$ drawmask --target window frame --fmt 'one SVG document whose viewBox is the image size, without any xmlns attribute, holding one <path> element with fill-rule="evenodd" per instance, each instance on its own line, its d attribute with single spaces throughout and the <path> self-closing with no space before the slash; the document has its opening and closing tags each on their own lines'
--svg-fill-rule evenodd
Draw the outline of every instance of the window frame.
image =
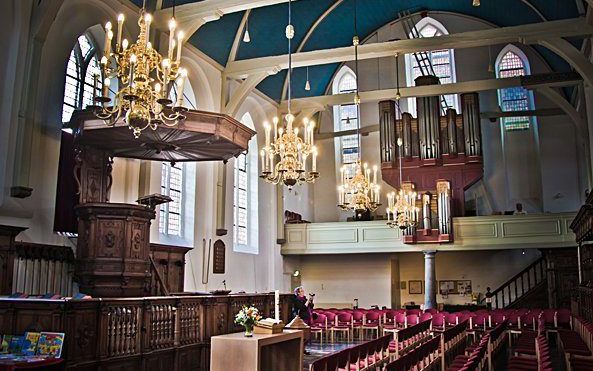
<svg viewBox="0 0 593 371">
<path fill-rule="evenodd" d="M 85 86 L 88 86 L 92 94 L 93 81 L 91 76 L 91 81 L 87 81 L 87 73 L 93 61 L 99 67 L 99 60 L 98 57 L 100 50 L 90 32 L 85 32 L 77 38 L 76 42 L 70 53 L 66 63 L 64 85 L 64 90 L 62 102 L 62 121 L 64 125 L 69 122 L 73 113 L 77 110 L 84 109 Z M 75 101 L 73 105 L 66 101 L 66 90 L 69 84 L 69 78 L 76 82 L 75 89 Z M 91 47 L 84 56 L 80 43 L 83 36 Z M 72 54 L 74 54 L 74 61 L 77 76 L 72 76 L 69 72 L 70 63 L 72 60 Z M 99 78 L 97 82 L 97 89 L 99 95 L 101 91 L 103 79 L 101 70 L 99 69 Z M 70 116 L 67 121 L 64 121 L 66 105 L 71 111 Z"/>
<path fill-rule="evenodd" d="M 503 61 L 508 54 L 512 54 L 521 62 L 522 68 L 522 73 L 514 76 L 525 76 L 530 74 L 530 66 L 528 58 L 522 50 L 511 44 L 509 44 L 500 51 L 495 62 L 495 70 L 497 78 L 501 78 L 501 71 L 519 70 L 519 68 L 500 69 Z M 517 132 L 530 130 L 535 122 L 535 118 L 529 116 L 525 116 L 527 125 L 522 125 L 517 121 L 511 121 L 514 119 L 519 119 L 515 117 L 507 118 L 502 117 L 500 121 L 502 132 Z M 505 112 L 505 102 L 515 102 L 519 100 L 504 100 L 503 95 L 505 91 L 516 89 L 521 89 L 525 96 L 520 101 L 525 101 L 526 110 L 534 110 L 534 101 L 533 92 L 522 87 L 513 88 L 498 89 L 497 94 L 498 104 L 501 110 Z"/>
<path fill-rule="evenodd" d="M 249 228 L 249 214 L 251 209 L 250 186 L 250 178 L 249 174 L 250 170 L 250 161 L 248 161 L 248 152 L 244 152 L 235 159 L 234 168 L 233 199 L 233 236 L 234 246 L 243 250 L 249 248 L 250 235 Z M 244 210 L 245 214 L 245 221 L 244 225 L 238 225 L 239 214 L 239 210 Z M 243 207 L 238 204 L 239 194 L 242 190 L 245 194 L 245 207 Z M 243 243 L 238 241 L 239 229 L 245 229 L 245 242 Z M 239 177 L 242 172 L 245 177 L 245 188 L 241 188 L 239 185 Z M 239 165 L 241 162 L 241 157 L 244 165 L 242 170 Z"/>
<path fill-rule="evenodd" d="M 358 155 L 360 151 L 360 143 L 357 134 L 336 138 L 336 161 L 337 169 L 344 165 L 350 168 L 347 176 L 353 176 L 353 169 L 358 159 Z M 348 103 L 334 106 L 334 130 L 337 132 L 347 130 L 356 129 L 359 119 L 355 103 Z M 332 89 L 333 94 L 348 94 L 356 91 L 356 76 L 354 71 L 344 64 L 334 78 Z M 345 119 L 343 116 L 343 111 L 345 107 L 355 107 L 354 117 L 347 116 Z M 356 160 L 352 161 L 345 161 L 346 151 L 351 152 L 349 155 L 356 154 Z M 346 78 L 351 78 L 355 85 L 348 88 L 343 87 Z M 344 127 L 348 119 L 357 123 L 352 127 Z M 345 146 L 345 142 L 354 138 L 356 145 Z"/>
<path fill-rule="evenodd" d="M 423 30 L 430 26 L 436 30 L 435 35 L 429 37 L 441 36 L 450 34 L 446 28 L 442 23 L 435 19 L 430 17 L 424 17 L 414 25 L 420 34 L 422 34 Z M 457 83 L 455 56 L 454 49 L 438 49 L 440 50 L 427 51 L 430 55 L 432 65 L 433 54 L 447 50 L 448 52 L 449 58 L 448 62 L 450 74 L 448 83 Z M 414 70 L 419 67 L 414 66 L 416 62 L 413 54 L 405 54 L 405 73 L 407 86 L 414 86 L 415 82 Z M 415 117 L 417 117 L 417 113 L 416 98 L 407 98 L 407 111 Z M 457 94 L 449 94 L 444 97 L 451 97 L 452 108 L 456 110 L 457 113 L 460 113 L 459 99 Z M 412 38 L 411 34 L 407 37 Z M 442 66 L 446 64 L 438 64 Z"/>
<path fill-rule="evenodd" d="M 179 193 L 178 205 L 179 213 L 173 212 L 170 209 L 175 200 L 162 204 L 159 211 L 159 234 L 162 235 L 174 238 L 184 238 L 185 216 L 184 189 L 186 181 L 186 167 L 184 163 L 177 164 L 173 165 L 168 162 L 162 162 L 161 166 L 161 194 L 171 197 L 171 169 L 174 168 L 180 171 L 180 183 L 179 190 L 173 190 Z M 172 213 L 179 216 L 179 234 L 170 233 L 170 220 L 169 218 Z M 163 178 L 163 171 L 165 175 Z"/>
</svg>

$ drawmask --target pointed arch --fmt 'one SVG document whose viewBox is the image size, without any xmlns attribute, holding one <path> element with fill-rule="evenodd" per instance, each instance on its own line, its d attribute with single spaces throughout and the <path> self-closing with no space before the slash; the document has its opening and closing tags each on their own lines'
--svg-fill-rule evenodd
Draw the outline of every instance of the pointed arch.
<svg viewBox="0 0 593 371">
<path fill-rule="evenodd" d="M 358 158 L 359 148 L 358 136 L 354 134 L 339 137 L 335 139 L 336 155 L 336 168 L 338 169 L 345 165 L 353 168 Z M 334 129 L 336 132 L 356 129 L 358 125 L 358 112 L 354 102 L 346 104 L 334 106 Z M 333 94 L 346 94 L 356 91 L 357 83 L 355 72 L 347 66 L 343 65 L 335 76 L 332 85 L 332 90 Z"/>
<path fill-rule="evenodd" d="M 456 83 L 456 73 L 454 51 L 453 49 L 444 49 L 442 50 L 436 50 L 425 53 L 430 60 L 430 64 L 434 73 L 439 79 L 441 84 Z M 435 19 L 430 17 L 424 17 L 414 25 L 418 35 L 411 34 L 407 36 L 411 39 L 416 37 L 427 38 L 450 34 L 442 23 Z M 405 58 L 406 70 L 406 78 L 407 86 L 415 86 L 415 79 L 423 74 L 421 66 L 418 61 L 424 53 L 413 53 L 415 54 L 406 54 Z M 458 112 L 460 112 L 457 94 L 443 96 L 449 108 L 453 108 Z M 412 115 L 416 115 L 416 98 L 408 98 L 408 110 Z"/>
<path fill-rule="evenodd" d="M 503 48 L 496 58 L 495 67 L 497 78 L 501 78 L 515 76 L 524 76 L 530 74 L 530 66 L 529 61 L 525 53 L 516 46 L 509 44 Z M 500 108 L 504 111 L 517 111 L 530 110 L 534 109 L 534 102 L 533 93 L 523 87 L 513 87 L 515 88 L 498 89 L 498 100 Z M 509 117 L 501 119 L 501 123 L 506 131 L 523 130 L 528 130 L 534 118 L 526 117 Z"/>
</svg>

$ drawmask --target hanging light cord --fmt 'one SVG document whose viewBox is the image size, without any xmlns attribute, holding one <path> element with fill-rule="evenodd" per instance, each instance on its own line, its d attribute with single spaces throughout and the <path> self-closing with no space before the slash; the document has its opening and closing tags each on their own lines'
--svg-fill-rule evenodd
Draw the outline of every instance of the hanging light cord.
<svg viewBox="0 0 593 371">
<path fill-rule="evenodd" d="M 288 110 L 288 114 L 291 114 L 291 107 L 292 85 L 291 81 L 292 75 L 292 62 L 291 43 L 291 39 L 292 38 L 287 35 L 288 41 L 288 101 L 287 106 Z M 291 4 L 291 0 L 289 0 L 288 3 L 288 25 L 290 28 L 291 24 L 291 11 L 292 13 Z"/>
<path fill-rule="evenodd" d="M 354 38 L 353 40 L 355 52 L 355 74 L 356 86 L 355 101 L 357 113 L 357 134 L 358 154 L 359 160 L 362 161 L 362 150 L 360 128 L 360 123 L 361 115 L 360 108 L 359 85 L 358 57 L 358 47 L 359 43 L 357 25 L 357 2 L 358 1 L 354 0 Z"/>
</svg>

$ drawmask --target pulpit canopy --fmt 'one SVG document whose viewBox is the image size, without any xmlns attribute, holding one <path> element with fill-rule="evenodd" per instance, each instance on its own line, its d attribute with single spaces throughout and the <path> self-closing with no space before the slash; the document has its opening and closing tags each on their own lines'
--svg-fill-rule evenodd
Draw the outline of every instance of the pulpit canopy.
<svg viewBox="0 0 593 371">
<path fill-rule="evenodd" d="M 176 126 L 170 127 L 163 125 L 158 125 L 156 130 L 147 129 L 143 131 L 139 138 L 135 138 L 132 132 L 125 123 L 121 120 L 111 127 L 106 126 L 102 120 L 95 117 L 89 109 L 74 114 L 69 125 L 74 131 L 75 144 L 90 147 L 108 152 L 114 157 L 119 157 L 148 160 L 176 162 L 191 161 L 214 161 L 227 160 L 240 154 L 248 148 L 248 142 L 255 132 L 230 116 L 219 113 L 191 110 L 185 113 L 186 119 Z"/>
</svg>

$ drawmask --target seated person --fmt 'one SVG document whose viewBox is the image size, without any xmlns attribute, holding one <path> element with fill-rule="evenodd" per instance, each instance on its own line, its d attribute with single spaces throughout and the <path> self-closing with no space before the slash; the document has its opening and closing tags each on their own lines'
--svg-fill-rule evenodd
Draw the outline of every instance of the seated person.
<svg viewBox="0 0 593 371">
<path fill-rule="evenodd" d="M 527 213 L 523 208 L 523 207 L 522 203 L 518 203 L 517 202 L 515 212 L 514 210 L 513 215 L 526 215 Z"/>
</svg>

